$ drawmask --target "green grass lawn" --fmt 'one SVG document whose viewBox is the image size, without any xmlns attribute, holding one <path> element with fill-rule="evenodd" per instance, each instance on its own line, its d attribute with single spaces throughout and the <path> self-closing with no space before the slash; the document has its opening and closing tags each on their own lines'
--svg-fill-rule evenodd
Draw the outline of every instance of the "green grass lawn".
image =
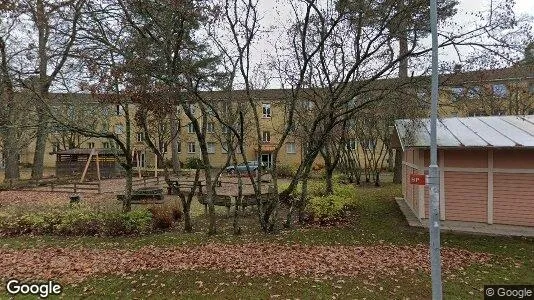
<svg viewBox="0 0 534 300">
<path fill-rule="evenodd" d="M 209 270 L 190 270 L 175 272 L 144 271 L 120 276 L 105 274 L 90 278 L 80 283 L 66 286 L 62 296 L 66 298 L 79 297 L 99 299 L 104 297 L 121 298 L 136 298 L 237 299 L 299 298 L 304 299 L 404 299 L 428 299 L 430 295 L 430 275 L 422 272 L 399 274 L 395 276 L 320 278 L 274 276 L 260 277 L 249 277 L 239 273 Z M 388 184 L 380 188 L 358 188 L 358 193 L 355 197 L 355 207 L 349 216 L 350 223 L 340 228 L 321 228 L 313 226 L 300 227 L 275 234 L 260 234 L 254 211 L 246 212 L 241 222 L 243 234 L 235 237 L 231 232 L 232 219 L 227 217 L 224 209 L 218 210 L 218 234 L 212 237 L 205 234 L 206 222 L 202 207 L 195 202 L 194 211 L 195 233 L 183 234 L 179 228 L 165 233 L 142 236 L 113 238 L 97 237 L 76 237 L 30 236 L 1 238 L 0 247 L 8 249 L 21 249 L 52 246 L 58 247 L 125 248 L 135 249 L 149 245 L 159 247 L 197 245 L 211 242 L 226 243 L 247 243 L 256 241 L 287 244 L 332 245 L 353 245 L 364 246 L 382 243 L 404 245 L 426 244 L 429 240 L 427 230 L 408 227 L 393 198 L 400 193 L 400 186 Z M 444 233 L 442 237 L 442 246 L 451 247 L 492 254 L 492 258 L 489 264 L 477 264 L 457 270 L 443 276 L 445 299 L 481 299 L 483 284 L 534 284 L 534 239 L 495 237 L 475 235 Z M 7 298 L 4 290 L 0 297 Z"/>
</svg>

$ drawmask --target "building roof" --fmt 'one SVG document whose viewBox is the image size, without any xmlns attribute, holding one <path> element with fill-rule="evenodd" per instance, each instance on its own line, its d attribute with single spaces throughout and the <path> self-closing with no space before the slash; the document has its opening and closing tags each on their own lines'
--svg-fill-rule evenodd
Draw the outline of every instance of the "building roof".
<svg viewBox="0 0 534 300">
<path fill-rule="evenodd" d="M 440 118 L 437 122 L 437 144 L 438 148 L 482 148 L 486 147 L 501 148 L 534 148 L 534 115 L 528 115 L 524 116 L 498 116 L 454 118 Z M 430 147 L 430 119 L 404 119 L 395 121 L 396 136 L 403 150 L 407 148 L 421 147 Z"/>
</svg>

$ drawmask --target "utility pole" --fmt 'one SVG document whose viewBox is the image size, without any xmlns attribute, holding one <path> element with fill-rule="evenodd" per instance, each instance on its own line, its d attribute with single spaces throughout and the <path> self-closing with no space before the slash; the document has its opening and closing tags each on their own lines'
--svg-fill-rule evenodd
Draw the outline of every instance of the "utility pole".
<svg viewBox="0 0 534 300">
<path fill-rule="evenodd" d="M 441 268 L 440 247 L 440 223 L 439 200 L 439 169 L 437 163 L 437 141 L 436 132 L 438 100 L 438 49 L 437 26 L 437 0 L 430 0 L 430 20 L 432 43 L 432 75 L 431 94 L 430 139 L 431 143 L 430 152 L 429 181 L 430 194 L 429 217 L 430 249 L 431 274 L 432 284 L 432 300 L 442 300 L 442 294 Z"/>
</svg>

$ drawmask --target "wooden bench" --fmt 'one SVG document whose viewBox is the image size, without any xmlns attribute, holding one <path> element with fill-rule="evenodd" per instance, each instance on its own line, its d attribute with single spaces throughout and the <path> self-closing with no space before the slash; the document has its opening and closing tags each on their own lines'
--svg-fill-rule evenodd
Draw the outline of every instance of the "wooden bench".
<svg viewBox="0 0 534 300">
<path fill-rule="evenodd" d="M 232 198 L 231 196 L 223 195 L 213 195 L 213 204 L 216 206 L 223 206 L 227 208 L 229 215 L 232 202 Z M 197 198 L 200 204 L 204 205 L 205 209 L 205 212 L 207 212 L 207 205 L 208 207 L 207 199 L 207 195 L 205 194 L 199 194 Z"/>
<path fill-rule="evenodd" d="M 256 196 L 257 195 L 244 195 L 240 204 L 243 210 L 244 209 L 249 206 L 254 206 L 258 205 L 258 200 Z M 260 196 L 261 202 L 262 204 L 266 204 L 269 202 L 270 198 L 270 194 L 266 193 L 267 194 L 261 194 Z"/>
<path fill-rule="evenodd" d="M 178 195 L 178 190 L 182 193 L 190 191 L 193 187 L 195 183 L 197 187 L 197 189 L 195 190 L 195 194 L 201 194 L 203 190 L 203 186 L 202 182 L 198 181 L 197 182 L 193 181 L 186 181 L 180 182 L 176 180 L 172 180 L 171 182 L 170 180 L 171 185 L 167 187 L 167 194 L 170 195 Z"/>
<path fill-rule="evenodd" d="M 130 204 L 163 204 L 164 200 L 163 192 L 161 188 L 143 188 L 137 189 L 132 191 L 131 200 Z M 124 201 L 125 197 L 124 193 L 116 196 L 118 201 Z"/>
</svg>

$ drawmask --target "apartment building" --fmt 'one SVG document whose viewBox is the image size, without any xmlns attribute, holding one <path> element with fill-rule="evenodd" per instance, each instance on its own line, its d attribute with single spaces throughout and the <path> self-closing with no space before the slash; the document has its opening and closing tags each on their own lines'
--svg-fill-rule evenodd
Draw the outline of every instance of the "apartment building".
<svg viewBox="0 0 534 300">
<path fill-rule="evenodd" d="M 510 68 L 450 74 L 441 76 L 440 103 L 440 116 L 467 116 L 513 114 L 534 114 L 534 66 L 519 66 Z M 281 137 L 282 131 L 287 123 L 285 101 L 289 96 L 288 91 L 272 89 L 252 91 L 250 96 L 254 101 L 259 120 L 261 141 L 259 145 L 254 122 L 254 115 L 245 91 L 221 92 L 203 92 L 202 96 L 219 106 L 217 111 L 226 124 L 234 124 L 241 113 L 244 120 L 245 149 L 247 160 L 261 159 L 264 164 L 272 165 L 273 152 Z M 106 127 L 120 136 L 125 136 L 125 106 L 113 104 L 103 105 L 89 95 L 56 94 L 54 99 L 60 103 L 75 103 L 67 114 L 91 117 L 98 116 L 101 120 L 98 126 Z M 202 118 L 202 110 L 193 102 L 189 108 L 206 132 L 207 150 L 213 166 L 225 166 L 230 147 L 234 147 L 241 163 L 240 148 L 227 139 L 229 130 L 215 118 L 214 112 L 207 108 L 205 112 L 208 117 Z M 54 168 L 56 159 L 53 153 L 61 149 L 74 148 L 115 148 L 114 142 L 105 139 L 91 138 L 52 128 L 46 147 L 45 167 Z M 178 139 L 179 161 L 184 162 L 191 158 L 200 157 L 201 153 L 194 127 L 181 107 L 177 107 L 178 115 Z M 156 160 L 155 156 L 146 144 L 146 133 L 134 124 L 130 133 L 134 155 L 135 164 L 142 168 L 154 168 Z M 278 164 L 297 166 L 302 159 L 303 141 L 299 136 L 297 127 L 287 138 L 281 148 L 278 158 Z M 352 136 L 347 142 L 346 148 L 361 154 L 382 150 L 383 141 L 379 139 L 371 140 Z M 34 144 L 29 142 L 21 151 L 21 164 L 32 164 Z M 313 105 L 303 100 L 299 111 L 314 110 Z M 130 104 L 127 109 L 133 123 L 136 106 Z M 164 149 L 166 161 L 171 159 L 171 145 Z M 417 86 L 423 86 L 429 78 L 419 76 Z M 429 98 L 429 93 L 417 92 L 418 97 Z M 385 154 L 384 167 L 388 164 L 388 153 Z M 322 164 L 320 157 L 315 163 Z"/>
</svg>

